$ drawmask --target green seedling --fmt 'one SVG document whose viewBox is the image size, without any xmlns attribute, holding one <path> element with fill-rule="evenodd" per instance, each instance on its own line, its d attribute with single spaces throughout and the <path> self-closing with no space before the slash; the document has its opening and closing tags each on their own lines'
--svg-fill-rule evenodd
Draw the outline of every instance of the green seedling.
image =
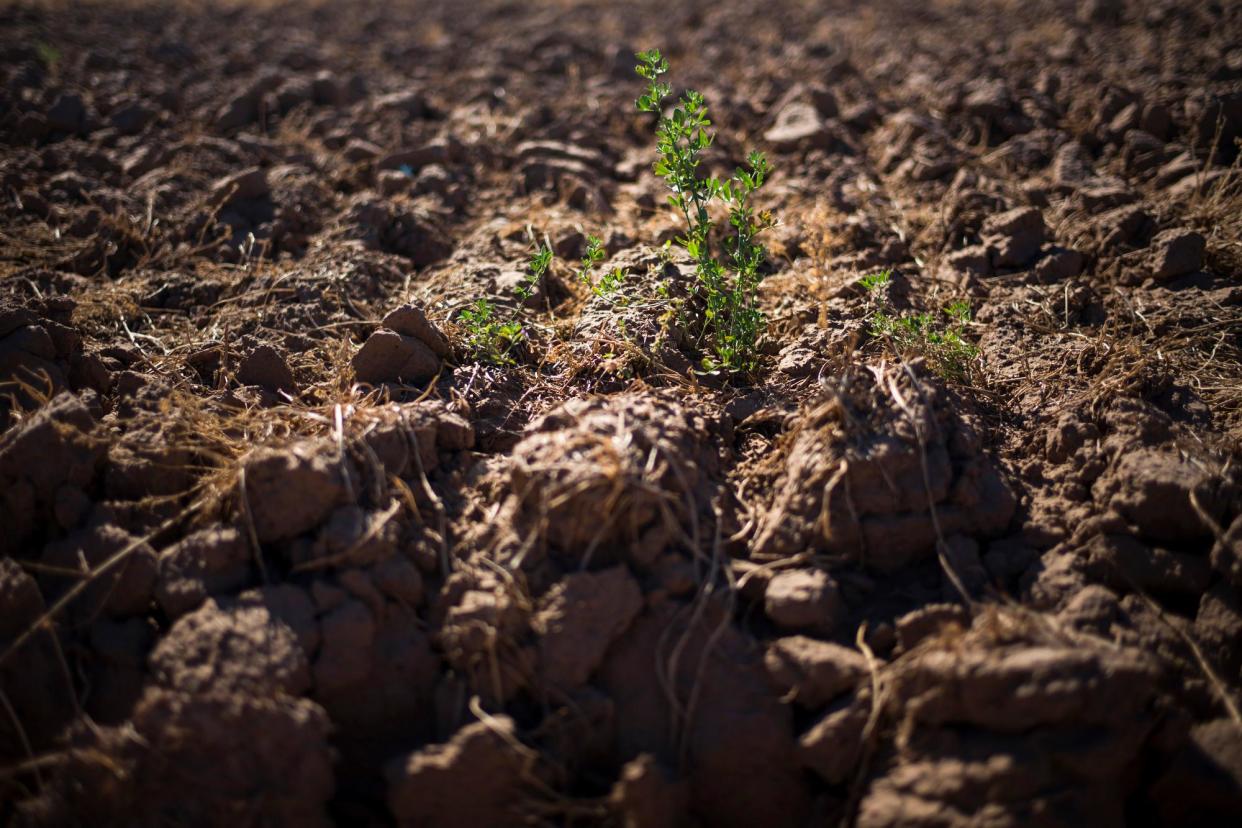
<svg viewBox="0 0 1242 828">
<path fill-rule="evenodd" d="M 605 257 L 602 240 L 595 236 L 588 236 L 585 254 L 581 259 L 578 274 L 578 281 L 596 296 L 603 297 L 614 293 L 624 281 L 625 273 L 621 268 L 616 268 L 604 274 L 597 283 L 592 283 L 591 272 Z"/>
<path fill-rule="evenodd" d="M 55 70 L 61 59 L 62 55 L 61 51 L 51 44 L 44 41 L 37 41 L 35 44 L 36 53 L 39 59 L 49 71 Z"/>
<path fill-rule="evenodd" d="M 553 259 L 553 252 L 546 242 L 537 245 L 528 263 L 528 276 L 515 290 L 517 297 L 523 301 L 531 297 L 549 269 Z"/>
<path fill-rule="evenodd" d="M 891 270 L 884 270 L 873 274 L 869 274 L 861 278 L 859 283 L 863 288 L 869 292 L 873 292 L 885 290 L 891 282 Z"/>
<path fill-rule="evenodd" d="M 931 313 L 895 314 L 884 292 L 891 282 L 892 271 L 886 270 L 862 278 L 859 283 L 871 295 L 873 308 L 869 314 L 869 330 L 871 335 L 888 343 L 899 356 L 915 354 L 925 358 L 936 372 L 948 379 L 960 382 L 968 382 L 979 353 L 978 347 L 963 338 L 962 331 L 971 321 L 971 311 L 969 303 L 963 300 L 954 301 L 944 308 L 943 313 L 949 319 L 943 323 Z"/>
<path fill-rule="evenodd" d="M 659 113 L 656 130 L 657 159 L 653 169 L 672 191 L 667 203 L 685 220 L 686 233 L 675 241 L 696 263 L 696 290 L 704 305 L 704 321 L 699 341 L 708 353 L 702 358 L 706 370 L 747 371 L 755 367 L 758 340 L 765 327 L 765 318 L 757 306 L 757 287 L 762 278 L 759 269 L 768 253 L 757 237 L 776 223 L 768 212 L 756 213 L 750 203 L 752 195 L 763 186 L 771 171 L 763 154 L 752 151 L 745 167 L 738 167 L 728 180 L 699 175 L 704 153 L 715 139 L 704 96 L 693 90 L 686 91 L 668 116 L 662 113 L 662 103 L 671 93 L 671 86 L 659 79 L 669 71 L 668 61 L 655 49 L 638 53 L 636 72 L 648 82 L 646 91 L 635 100 L 638 111 Z M 719 242 L 724 258 L 713 255 L 713 231 L 716 225 L 709 210 L 717 200 L 728 206 L 728 228 Z"/>
<path fill-rule="evenodd" d="M 466 330 L 466 347 L 476 358 L 498 365 L 514 365 L 515 361 L 512 355 L 513 349 L 527 337 L 516 310 L 507 318 L 500 318 L 494 305 L 486 299 L 481 298 L 458 313 L 457 320 Z M 554 254 L 547 244 L 537 244 L 527 265 L 527 276 L 514 291 L 520 301 L 524 301 L 530 297 L 551 266 Z"/>
<path fill-rule="evenodd" d="M 504 321 L 497 318 L 495 308 L 487 299 L 480 298 L 473 304 L 459 313 L 458 321 L 467 331 L 466 346 L 477 358 L 499 365 L 513 365 L 514 361 L 510 352 L 522 339 L 524 335 L 521 323 L 515 320 Z"/>
</svg>

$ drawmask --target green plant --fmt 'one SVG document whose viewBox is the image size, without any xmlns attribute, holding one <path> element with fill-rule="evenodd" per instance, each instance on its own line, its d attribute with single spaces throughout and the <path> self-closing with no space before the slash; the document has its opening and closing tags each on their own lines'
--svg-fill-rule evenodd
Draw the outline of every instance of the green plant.
<svg viewBox="0 0 1242 828">
<path fill-rule="evenodd" d="M 480 298 L 476 302 L 460 312 L 458 318 L 459 323 L 467 330 L 466 347 L 478 358 L 499 365 L 509 365 L 515 363 L 509 351 L 525 336 L 521 323 L 515 319 L 503 320 L 496 318 L 495 307 L 486 299 Z"/>
<path fill-rule="evenodd" d="M 656 49 L 638 53 L 636 72 L 648 81 L 647 90 L 635 101 L 638 111 L 659 113 L 656 132 L 658 158 L 653 170 L 670 188 L 669 204 L 684 217 L 687 231 L 676 241 L 696 263 L 696 290 L 704 305 L 704 320 L 699 340 L 709 352 L 702 360 L 707 370 L 751 370 L 754 366 L 758 339 L 766 321 L 757 306 L 756 290 L 762 277 L 758 270 L 768 253 L 756 237 L 776 223 L 768 212 L 756 213 L 750 203 L 751 196 L 762 187 L 770 172 L 766 158 L 759 152 L 749 154 L 746 168 L 738 167 L 728 181 L 698 174 L 703 154 L 715 140 L 703 95 L 690 89 L 679 100 L 669 116 L 662 115 L 662 101 L 671 94 L 671 86 L 659 79 L 670 69 L 667 61 Z M 727 205 L 731 230 L 719 242 L 725 254 L 723 261 L 712 254 L 714 222 L 709 209 L 717 199 Z"/>
<path fill-rule="evenodd" d="M 38 58 L 48 70 L 54 70 L 60 61 L 62 56 L 61 51 L 51 44 L 44 41 L 36 41 L 35 47 Z"/>
<path fill-rule="evenodd" d="M 595 236 L 588 236 L 586 252 L 580 261 L 580 267 L 578 273 L 578 280 L 594 294 L 601 297 L 614 293 L 624 281 L 625 273 L 621 268 L 615 268 L 602 276 L 598 284 L 592 282 L 590 275 L 594 267 L 605 258 L 602 240 Z"/>
<path fill-rule="evenodd" d="M 511 353 L 514 347 L 526 338 L 526 333 L 516 311 L 505 319 L 499 318 L 495 306 L 486 299 L 481 298 L 459 312 L 457 319 L 466 331 L 466 348 L 477 358 L 499 365 L 513 365 L 515 361 Z M 514 291 L 519 300 L 524 301 L 533 295 L 535 289 L 550 267 L 554 254 L 546 243 L 536 244 L 527 267 L 527 276 Z"/>
<path fill-rule="evenodd" d="M 942 322 L 931 313 L 895 314 L 885 292 L 891 283 L 891 269 L 862 277 L 860 284 L 872 298 L 869 316 L 869 331 L 871 335 L 888 343 L 900 357 L 911 353 L 923 356 L 938 373 L 947 378 L 962 382 L 968 381 L 979 354 L 978 347 L 963 338 L 962 331 L 971 321 L 971 311 L 969 303 L 963 300 L 953 301 L 942 310 L 948 322 Z"/>
<path fill-rule="evenodd" d="M 528 277 L 516 288 L 515 293 L 520 300 L 524 301 L 532 296 L 539 283 L 547 273 L 553 259 L 553 252 L 546 242 L 536 245 L 528 264 Z"/>
<path fill-rule="evenodd" d="M 864 289 L 870 292 L 885 290 L 891 282 L 891 270 L 884 270 L 873 274 L 869 274 L 861 278 L 859 282 Z"/>
</svg>

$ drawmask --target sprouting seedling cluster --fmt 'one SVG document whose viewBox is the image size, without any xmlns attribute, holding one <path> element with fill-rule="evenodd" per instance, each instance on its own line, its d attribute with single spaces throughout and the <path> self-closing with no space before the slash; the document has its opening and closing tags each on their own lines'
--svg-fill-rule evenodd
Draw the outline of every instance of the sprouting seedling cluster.
<svg viewBox="0 0 1242 828">
<path fill-rule="evenodd" d="M 484 297 L 459 312 L 458 321 L 466 330 L 465 347 L 478 358 L 496 364 L 512 364 L 511 349 L 524 337 L 521 323 L 515 319 L 503 320 L 497 318 L 495 306 Z"/>
<path fill-rule="evenodd" d="M 668 202 L 685 220 L 687 232 L 676 241 L 696 263 L 696 288 L 705 306 L 700 342 L 707 352 L 702 361 L 708 370 L 749 370 L 754 367 L 758 341 L 766 321 L 757 306 L 757 287 L 762 278 L 759 269 L 768 254 L 757 236 L 776 223 L 768 212 L 755 213 L 750 197 L 763 186 L 770 172 L 765 155 L 752 151 L 744 168 L 740 166 L 729 180 L 699 174 L 703 156 L 715 138 L 702 94 L 687 90 L 669 116 L 662 114 L 662 102 L 671 95 L 671 86 L 661 80 L 670 66 L 656 49 L 638 53 L 636 72 L 648 82 L 646 90 L 635 102 L 639 111 L 661 113 L 657 122 L 656 143 L 658 158 L 653 167 L 671 191 Z M 728 206 L 729 229 L 718 242 L 724 255 L 721 259 L 713 254 L 713 229 L 717 226 L 710 209 L 717 200 Z"/>
<path fill-rule="evenodd" d="M 614 293 L 623 283 L 625 276 L 624 271 L 618 267 L 604 274 L 597 283 L 592 282 L 591 273 L 594 269 L 605 257 L 602 240 L 596 236 L 590 235 L 587 239 L 586 251 L 581 259 L 578 274 L 578 281 L 596 296 L 603 297 Z"/>
<path fill-rule="evenodd" d="M 554 255 L 552 249 L 545 243 L 536 245 L 528 263 L 527 276 L 514 292 L 520 300 L 524 301 L 530 298 L 550 268 Z"/>
<path fill-rule="evenodd" d="M 510 365 L 514 363 L 512 350 L 527 337 L 516 311 L 504 318 L 500 317 L 495 306 L 484 297 L 459 312 L 457 320 L 466 331 L 465 347 L 477 358 L 499 365 Z M 553 258 L 553 252 L 546 242 L 536 245 L 527 266 L 527 275 L 514 291 L 519 301 L 524 301 L 533 295 L 535 290 L 550 268 Z"/>
<path fill-rule="evenodd" d="M 498 365 L 511 365 L 515 363 L 512 351 L 528 337 L 517 310 L 503 317 L 499 313 L 497 307 L 483 297 L 458 312 L 457 321 L 466 330 L 465 347 L 476 358 Z M 624 281 L 625 273 L 621 268 L 615 268 L 602 276 L 597 283 L 592 281 L 591 272 L 605 257 L 602 239 L 588 235 L 586 252 L 580 261 L 577 277 L 580 282 L 597 296 L 605 297 L 615 292 Z M 555 255 L 548 242 L 534 243 L 526 270 L 526 275 L 514 290 L 515 297 L 522 303 L 531 298 L 550 270 Z"/>
<path fill-rule="evenodd" d="M 980 350 L 963 337 L 963 330 L 971 322 L 971 307 L 964 299 L 952 302 L 943 308 L 944 320 L 930 313 L 896 314 L 887 297 L 887 290 L 891 282 L 892 270 L 884 270 L 863 277 L 859 283 L 868 293 L 871 308 L 868 315 L 870 335 L 889 344 L 898 355 L 903 357 L 911 353 L 923 356 L 939 374 L 947 378 L 963 382 L 969 379 Z"/>
<path fill-rule="evenodd" d="M 656 131 L 658 158 L 653 168 L 670 189 L 669 204 L 685 219 L 686 233 L 675 240 L 695 263 L 695 298 L 702 312 L 696 336 L 706 370 L 748 371 L 754 368 L 765 319 L 757 304 L 757 291 L 767 250 L 757 238 L 776 223 L 769 212 L 755 212 L 751 197 L 764 185 L 770 171 L 766 157 L 753 151 L 728 180 L 699 173 L 704 153 L 715 141 L 703 95 L 687 90 L 669 116 L 662 114 L 662 103 L 671 93 L 671 86 L 661 80 L 670 67 L 658 50 L 638 53 L 637 73 L 648 81 L 647 90 L 635 101 L 639 111 L 660 113 Z M 456 316 L 466 333 L 465 347 L 478 358 L 500 365 L 514 364 L 513 349 L 528 338 L 517 311 L 503 317 L 488 299 L 479 299 Z M 602 240 L 590 235 L 577 272 L 578 281 L 598 298 L 615 295 L 626 277 L 618 267 L 593 280 L 592 273 L 605 257 Z M 552 264 L 553 252 L 546 243 L 536 245 L 528 265 L 528 276 L 514 291 L 520 301 L 530 298 Z M 722 226 L 712 212 L 717 203 L 727 207 L 728 223 Z M 666 286 L 656 291 L 667 300 Z"/>
</svg>

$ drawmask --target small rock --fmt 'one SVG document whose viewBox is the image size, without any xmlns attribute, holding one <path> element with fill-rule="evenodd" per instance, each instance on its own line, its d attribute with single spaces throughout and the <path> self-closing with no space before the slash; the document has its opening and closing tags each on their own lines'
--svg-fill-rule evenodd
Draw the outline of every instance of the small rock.
<svg viewBox="0 0 1242 828">
<path fill-rule="evenodd" d="M 1138 205 L 1133 204 L 1116 208 L 1103 214 L 1096 219 L 1097 231 L 1100 237 L 1099 248 L 1103 253 L 1126 247 L 1140 247 L 1146 244 L 1154 227 L 1154 222 L 1151 216 Z"/>
<path fill-rule="evenodd" d="M 772 144 L 777 151 L 784 152 L 794 151 L 802 146 L 824 147 L 831 144 L 832 136 L 815 107 L 810 104 L 799 102 L 794 102 L 785 106 L 778 115 L 773 126 L 764 133 L 765 140 Z"/>
<path fill-rule="evenodd" d="M 109 119 L 110 125 L 119 132 L 128 135 L 135 135 L 147 127 L 158 115 L 156 110 L 140 101 L 133 101 L 113 111 Z"/>
<path fill-rule="evenodd" d="M 1074 199 L 1087 212 L 1093 214 L 1099 213 L 1135 202 L 1138 198 L 1137 194 L 1129 188 L 1110 184 L 1084 187 L 1075 194 Z"/>
<path fill-rule="evenodd" d="M 210 598 L 202 607 L 178 620 L 155 648 L 150 657 L 150 668 L 160 686 L 188 693 L 220 692 L 270 697 L 282 692 L 297 696 L 309 688 L 310 678 L 306 657 L 293 632 L 263 607 L 256 605 L 223 609 Z"/>
<path fill-rule="evenodd" d="M 265 94 L 279 87 L 283 81 L 283 77 L 277 72 L 268 71 L 261 74 L 246 86 L 238 91 L 224 104 L 217 110 L 215 124 L 219 131 L 230 132 L 246 126 L 256 120 L 260 115 L 262 98 Z"/>
<path fill-rule="evenodd" d="M 252 451 L 243 461 L 245 476 L 245 493 L 258 539 L 263 543 L 291 538 L 317 526 L 325 520 L 335 507 L 344 503 L 348 496 L 339 457 L 329 443 L 307 441 L 282 449 L 263 448 Z"/>
<path fill-rule="evenodd" d="M 1031 207 L 1020 207 L 988 218 L 983 224 L 983 238 L 991 250 L 993 264 L 999 268 L 1023 267 L 1035 257 L 1045 239 L 1045 226 L 1042 214 L 1038 209 Z"/>
<path fill-rule="evenodd" d="M 880 110 L 874 102 L 869 100 L 862 100 L 848 106 L 841 111 L 841 122 L 858 131 L 868 131 L 880 123 L 882 115 Z"/>
<path fill-rule="evenodd" d="M 429 112 L 423 94 L 416 90 L 407 90 L 379 96 L 373 100 L 374 109 L 379 112 L 393 112 L 412 118 L 422 118 Z"/>
<path fill-rule="evenodd" d="M 89 488 L 103 462 L 107 448 L 104 442 L 92 436 L 95 421 L 82 397 L 63 391 L 25 421 L 0 434 L 0 524 L 6 528 L 0 534 L 0 554 L 16 553 L 46 517 L 44 512 L 53 502 L 56 492 L 64 485 L 72 485 L 84 490 Z M 9 325 L 20 325 L 21 321 L 0 311 L 0 331 Z M 0 380 L 8 379 L 0 370 Z"/>
<path fill-rule="evenodd" d="M 963 106 L 966 112 L 982 119 L 995 121 L 1008 114 L 1012 106 L 1012 100 L 1007 85 L 1002 80 L 977 80 L 968 85 L 969 92 L 963 102 Z"/>
<path fill-rule="evenodd" d="M 1196 464 L 1174 453 L 1147 448 L 1128 452 L 1120 457 L 1112 472 L 1096 481 L 1092 489 L 1098 501 L 1109 502 L 1114 510 L 1138 526 L 1142 536 L 1158 542 L 1183 543 L 1192 539 L 1210 537 L 1211 529 L 1201 517 L 1191 498 L 1195 496 L 1210 516 L 1219 509 L 1212 476 Z"/>
<path fill-rule="evenodd" d="M 466 418 L 455 412 L 447 410 L 436 411 L 436 436 L 435 440 L 438 447 L 448 451 L 458 451 L 474 448 L 475 438 L 474 428 Z"/>
<path fill-rule="evenodd" d="M 427 319 L 425 312 L 421 307 L 413 304 L 405 304 L 388 313 L 381 322 L 382 326 L 403 335 L 417 338 L 425 344 L 439 357 L 447 357 L 451 352 L 451 347 L 447 339 L 439 329 Z"/>
<path fill-rule="evenodd" d="M 310 553 L 313 558 L 328 558 L 337 565 L 366 566 L 389 558 L 395 551 L 395 525 L 380 512 L 368 512 L 355 504 L 350 503 L 333 511 L 322 528 Z"/>
<path fill-rule="evenodd" d="M 867 672 L 866 661 L 857 651 L 836 644 L 798 635 L 778 639 L 769 644 L 765 657 L 765 667 L 772 683 L 787 699 L 809 709 L 816 709 L 831 701 L 845 691 L 854 687 Z"/>
<path fill-rule="evenodd" d="M 375 384 L 394 381 L 422 382 L 433 378 L 440 370 L 440 359 L 422 340 L 387 330 L 378 330 L 371 335 L 351 361 L 358 381 Z"/>
<path fill-rule="evenodd" d="M 991 275 L 992 271 L 991 261 L 986 247 L 982 245 L 972 245 L 949 254 L 945 259 L 947 266 L 957 273 L 971 273 L 983 276 Z"/>
<path fill-rule="evenodd" d="M 82 571 L 84 567 L 97 567 L 125 549 L 129 549 L 125 562 L 95 580 L 73 604 L 73 611 L 91 618 L 100 611 L 117 617 L 145 614 L 149 609 L 157 577 L 158 560 L 153 548 L 113 523 L 100 523 L 78 531 L 51 543 L 44 549 L 42 563 L 70 571 Z"/>
<path fill-rule="evenodd" d="M 1202 595 L 1195 620 L 1195 634 L 1199 641 L 1207 645 L 1205 649 L 1211 659 L 1216 662 L 1226 675 L 1238 675 L 1242 662 L 1242 648 L 1235 646 L 1235 642 L 1242 641 L 1242 599 L 1229 583 L 1221 581 Z"/>
<path fill-rule="evenodd" d="M 969 612 L 962 606 L 954 604 L 932 604 L 906 614 L 897 621 L 897 632 L 898 642 L 903 651 L 909 651 L 926 638 L 939 633 L 943 629 L 952 626 L 969 629 L 971 625 Z"/>
<path fill-rule="evenodd" d="M 540 668 L 547 681 L 565 690 L 583 685 L 602 661 L 610 644 L 625 631 L 643 607 L 642 595 L 637 584 L 623 565 L 599 572 L 579 572 L 568 576 L 550 589 L 533 619 L 532 626 L 539 636 Z"/>
<path fill-rule="evenodd" d="M 1135 588 L 1150 592 L 1185 595 L 1188 599 L 1200 596 L 1211 584 L 1212 574 L 1209 563 L 1200 555 L 1173 552 L 1157 547 L 1151 547 L 1129 535 L 1113 534 L 1098 534 L 1077 553 L 1085 558 L 1084 572 L 1118 590 Z"/>
<path fill-rule="evenodd" d="M 318 651 L 320 640 L 320 629 L 315 617 L 315 606 L 307 591 L 290 583 L 282 583 L 245 591 L 230 599 L 220 599 L 221 606 L 227 608 L 251 606 L 261 606 L 274 618 L 286 625 L 295 635 L 305 654 L 309 655 Z"/>
<path fill-rule="evenodd" d="M 278 112 L 286 113 L 298 106 L 313 101 L 313 85 L 310 79 L 303 77 L 294 77 L 284 82 L 275 92 L 275 105 Z"/>
<path fill-rule="evenodd" d="M 782 352 L 777 367 L 778 371 L 789 376 L 799 377 L 812 375 L 822 359 L 814 350 L 800 346 L 795 343 Z"/>
<path fill-rule="evenodd" d="M 368 141 L 352 137 L 341 151 L 344 158 L 352 163 L 358 163 L 371 160 L 379 156 L 382 151 L 380 147 Z"/>
<path fill-rule="evenodd" d="M 1203 163 L 1190 152 L 1186 152 L 1175 157 L 1161 166 L 1157 172 L 1152 182 L 1156 187 L 1163 188 L 1169 187 L 1200 171 L 1203 167 Z"/>
<path fill-rule="evenodd" d="M 424 589 L 422 576 L 418 569 L 404 557 L 397 555 L 375 566 L 371 572 L 371 578 L 380 591 L 397 600 L 416 606 L 421 602 Z"/>
<path fill-rule="evenodd" d="M 155 597 L 160 606 L 170 618 L 177 618 L 201 604 L 210 594 L 235 591 L 244 586 L 249 577 L 251 552 L 248 541 L 235 527 L 213 527 L 189 535 L 161 554 L 159 564 L 159 578 L 155 590 Z"/>
<path fill-rule="evenodd" d="M 292 372 L 279 351 L 270 345 L 264 344 L 256 347 L 242 360 L 238 370 L 238 380 L 247 385 L 257 385 L 273 392 L 280 391 L 296 393 L 297 387 Z"/>
<path fill-rule="evenodd" d="M 1095 176 L 1094 161 L 1088 149 L 1082 144 L 1076 141 L 1070 141 L 1059 148 L 1054 156 L 1053 167 L 1053 180 L 1058 184 L 1065 186 L 1072 186 L 1080 184 L 1089 180 Z"/>
<path fill-rule="evenodd" d="M 765 592 L 764 603 L 766 615 L 780 627 L 788 629 L 812 629 L 823 634 L 829 634 L 844 609 L 837 584 L 826 571 L 816 569 L 801 569 L 782 572 L 772 577 Z"/>
<path fill-rule="evenodd" d="M 1205 195 L 1214 190 L 1222 188 L 1228 184 L 1233 173 L 1230 169 L 1217 168 L 1205 171 L 1201 174 L 1187 175 L 1169 186 L 1166 191 L 1167 196 L 1174 201 L 1178 201 L 1198 195 Z"/>
<path fill-rule="evenodd" d="M 315 75 L 311 83 L 311 91 L 315 103 L 324 106 L 344 106 L 348 101 L 348 93 L 345 87 L 330 70 L 322 70 Z"/>
<path fill-rule="evenodd" d="M 1108 124 L 1107 131 L 1115 136 L 1122 136 L 1128 131 L 1139 127 L 1141 110 L 1138 102 L 1132 102 L 1120 110 Z"/>
<path fill-rule="evenodd" d="M 1154 250 L 1151 255 L 1152 276 L 1158 281 L 1168 281 L 1180 276 L 1199 271 L 1202 267 L 1206 243 L 1202 235 L 1193 231 L 1178 229 L 1162 231 L 1154 237 L 1152 243 Z"/>
<path fill-rule="evenodd" d="M 1084 257 L 1079 251 L 1068 249 L 1059 249 L 1051 252 L 1039 260 L 1034 269 L 1034 274 L 1037 280 L 1045 284 L 1058 282 L 1081 274 L 1084 266 Z"/>
<path fill-rule="evenodd" d="M 240 201 L 257 200 L 269 195 L 270 189 L 266 171 L 256 166 L 217 180 L 212 186 L 211 195 L 213 203 L 225 205 Z"/>
<path fill-rule="evenodd" d="M 397 170 L 381 170 L 376 175 L 376 187 L 381 194 L 389 197 L 408 193 L 412 186 L 412 177 L 405 172 Z"/>
<path fill-rule="evenodd" d="M 841 784 L 854 772 L 861 757 L 863 733 L 869 714 L 869 705 L 859 701 L 853 701 L 845 706 L 829 712 L 799 739 L 798 756 L 801 763 L 831 784 Z"/>
<path fill-rule="evenodd" d="M 81 96 L 75 93 L 64 93 L 58 97 L 45 114 L 47 125 L 52 131 L 76 133 L 83 129 L 87 116 L 86 107 Z"/>
<path fill-rule="evenodd" d="M 517 739 L 515 723 L 506 715 L 494 715 L 485 722 L 476 722 L 459 729 L 448 743 L 429 745 L 392 763 L 386 770 L 388 785 L 388 804 L 399 828 L 417 828 L 434 825 L 444 828 L 472 828 L 489 825 L 512 825 L 520 822 L 514 810 L 523 799 L 524 755 L 513 747 Z"/>
<path fill-rule="evenodd" d="M 626 828 L 677 828 L 691 823 L 689 812 L 690 800 L 688 785 L 684 780 L 679 780 L 649 753 L 644 753 L 626 763 L 608 798 L 609 807 L 621 820 L 620 824 Z"/>
</svg>

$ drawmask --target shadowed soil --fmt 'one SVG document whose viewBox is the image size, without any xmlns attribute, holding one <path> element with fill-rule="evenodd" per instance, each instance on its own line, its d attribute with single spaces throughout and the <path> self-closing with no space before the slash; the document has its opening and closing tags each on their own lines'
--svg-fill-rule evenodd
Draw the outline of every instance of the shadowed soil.
<svg viewBox="0 0 1242 828">
<path fill-rule="evenodd" d="M 0 823 L 17 825 L 810 826 L 1222 825 L 1242 811 L 1242 13 L 1230 3 L 1107 0 L 767 3 L 133 2 L 46 2 L 0 5 Z M 674 91 L 701 90 L 718 133 L 700 172 L 724 177 L 758 148 L 775 170 L 755 205 L 776 215 L 758 301 L 768 323 L 751 374 L 703 372 L 703 312 L 691 260 L 661 247 L 683 231 L 654 172 L 653 116 L 635 111 L 634 51 L 656 46 L 671 60 Z M 460 313 L 481 298 L 525 332 L 500 365 L 472 353 Z M 589 236 L 601 237 L 607 258 L 588 280 L 622 269 L 619 288 L 593 290 L 576 273 Z M 960 334 L 963 346 L 884 332 L 878 314 Z M 558 258 L 522 299 L 532 242 L 546 240 Z"/>
</svg>

